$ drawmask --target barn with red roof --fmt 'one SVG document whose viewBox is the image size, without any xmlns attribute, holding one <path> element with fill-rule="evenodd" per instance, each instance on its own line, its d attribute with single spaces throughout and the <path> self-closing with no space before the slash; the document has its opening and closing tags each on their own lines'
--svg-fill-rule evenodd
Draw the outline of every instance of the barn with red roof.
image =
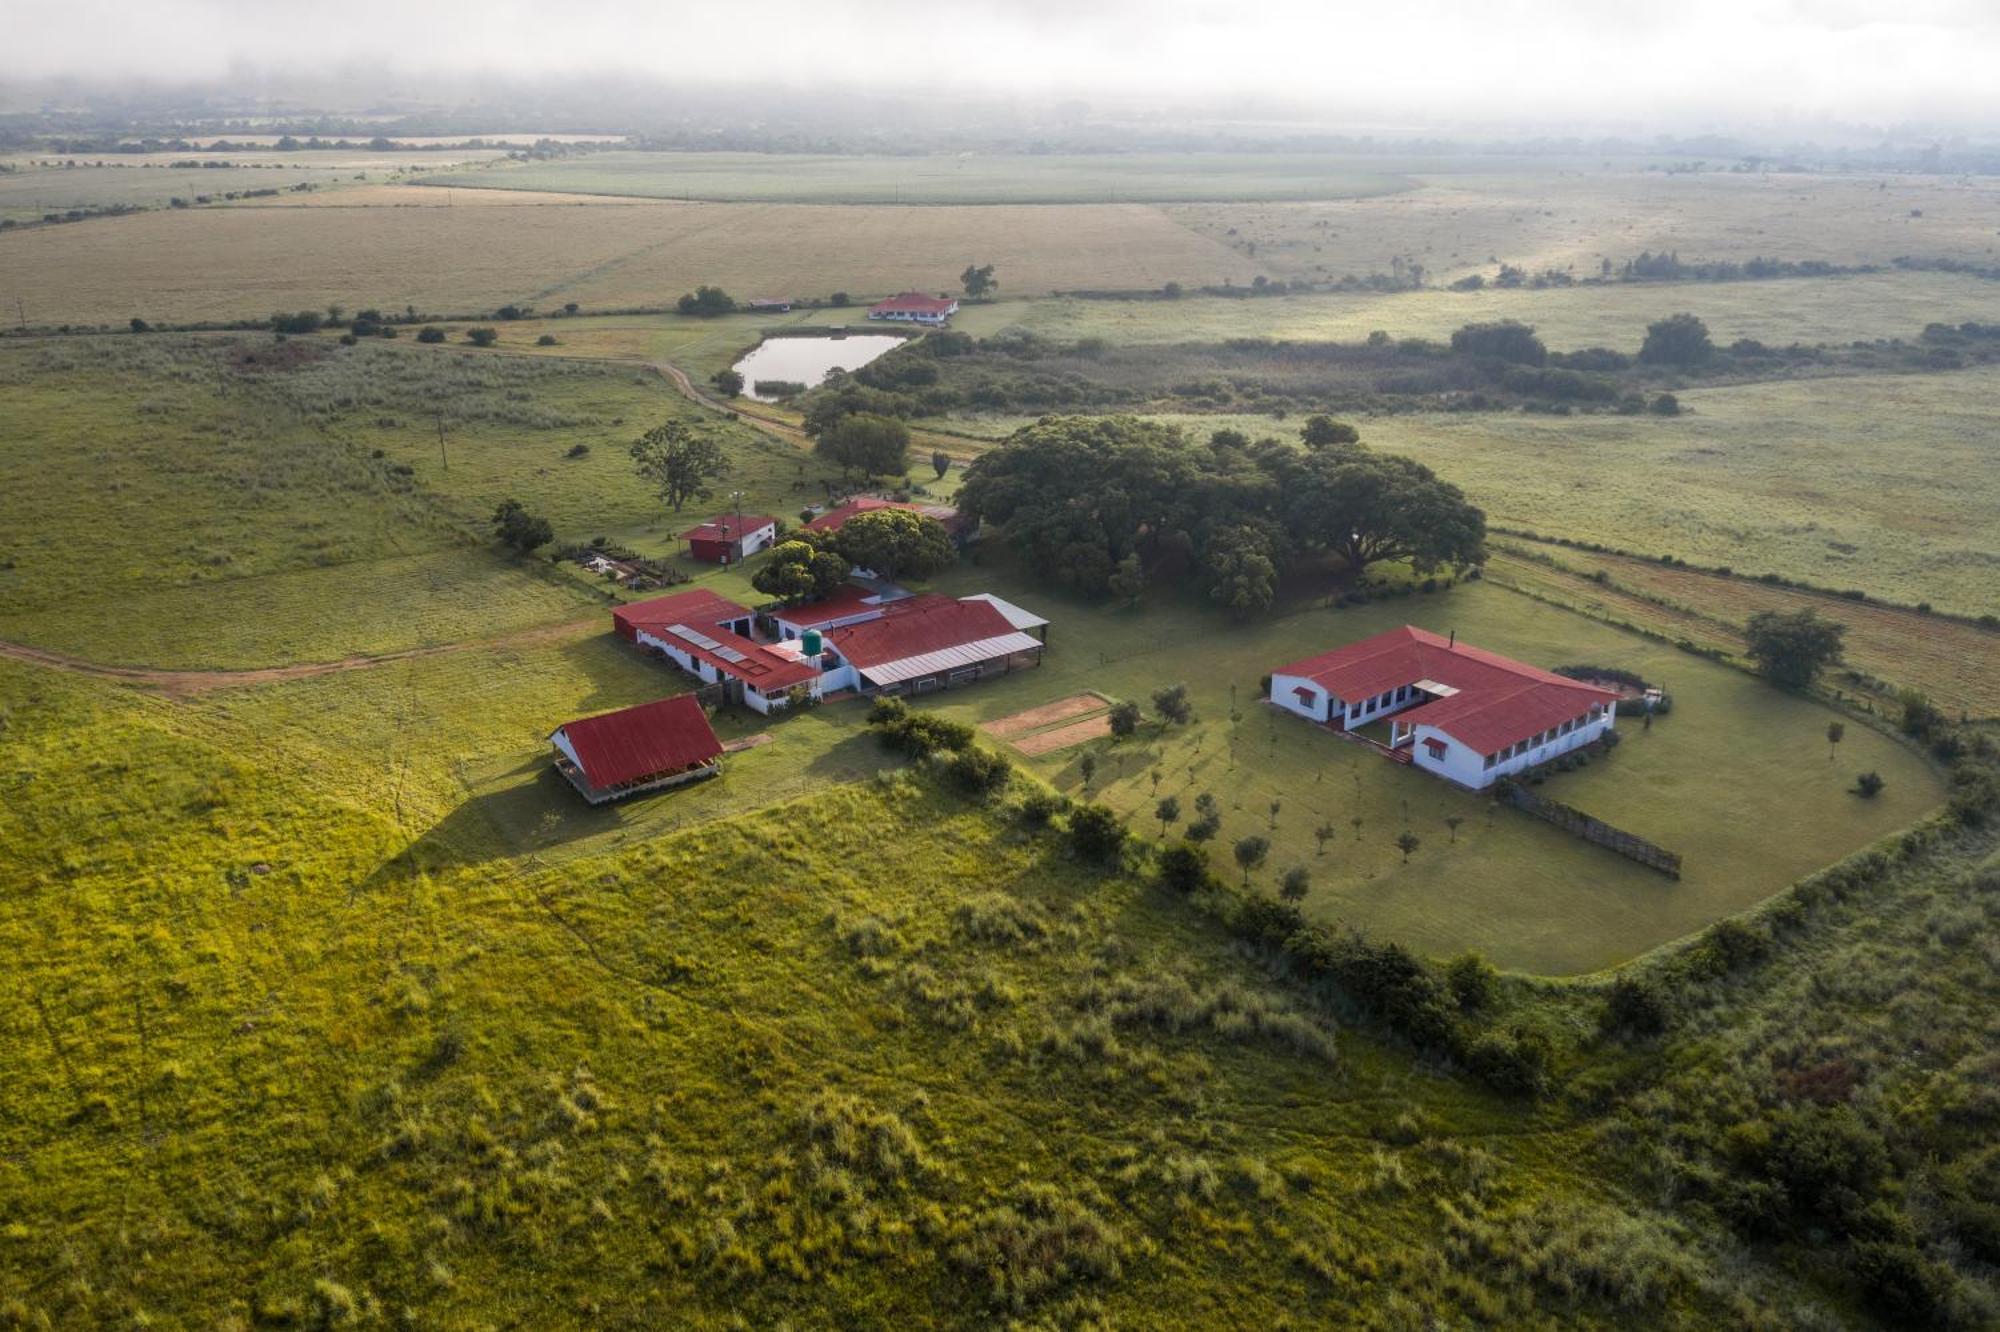
<svg viewBox="0 0 2000 1332">
<path fill-rule="evenodd" d="M 562 724 L 550 736 L 557 770 L 592 804 L 678 785 L 718 774 L 723 748 L 699 702 L 691 695 L 682 695 Z"/>
<path fill-rule="evenodd" d="M 933 593 L 885 603 L 878 617 L 827 632 L 822 660 L 827 688 L 851 688 L 864 693 L 927 693 L 1041 663 L 1044 642 L 1020 628 L 994 600 L 977 597 L 958 599 Z"/>
<path fill-rule="evenodd" d="M 613 612 L 614 626 L 621 637 L 668 659 L 705 684 L 721 685 L 723 698 L 766 714 L 821 696 L 821 674 L 817 663 L 806 658 L 799 642 L 765 643 L 754 638 L 756 616 L 748 609 L 702 588 L 621 606 Z"/>
<path fill-rule="evenodd" d="M 1615 725 L 1616 694 L 1411 626 L 1404 626 L 1277 669 L 1271 675 L 1270 702 L 1335 730 L 1349 730 L 1390 719 L 1387 748 L 1398 758 L 1475 790 L 1599 739 Z"/>
</svg>

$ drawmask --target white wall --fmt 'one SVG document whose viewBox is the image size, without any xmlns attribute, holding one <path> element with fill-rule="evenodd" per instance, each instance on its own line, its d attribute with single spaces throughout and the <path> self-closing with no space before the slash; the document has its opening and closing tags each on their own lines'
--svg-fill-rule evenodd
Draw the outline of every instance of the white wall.
<svg viewBox="0 0 2000 1332">
<path fill-rule="evenodd" d="M 1326 722 L 1331 697 L 1324 688 L 1302 677 L 1274 673 L 1270 684 L 1270 701 L 1284 709 L 1317 722 Z M 1309 697 L 1301 698 L 1298 690 L 1306 690 Z"/>
<path fill-rule="evenodd" d="M 775 524 L 769 524 L 746 535 L 741 544 L 742 554 L 746 557 L 774 544 L 776 532 Z"/>
<path fill-rule="evenodd" d="M 1433 726 L 1421 723 L 1416 727 L 1413 754 L 1415 765 L 1467 787 L 1481 790 L 1499 779 L 1545 762 L 1597 740 L 1615 725 L 1615 705 L 1611 705 L 1599 719 L 1516 755 L 1499 761 L 1491 768 L 1484 767 L 1484 756 Z M 1448 747 L 1442 760 L 1431 758 L 1425 739 L 1439 740 Z"/>
</svg>

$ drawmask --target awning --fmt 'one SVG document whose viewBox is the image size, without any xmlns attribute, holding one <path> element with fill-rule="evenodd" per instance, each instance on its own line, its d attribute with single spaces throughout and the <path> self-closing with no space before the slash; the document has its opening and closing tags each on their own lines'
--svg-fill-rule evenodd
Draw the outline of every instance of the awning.
<svg viewBox="0 0 2000 1332">
<path fill-rule="evenodd" d="M 878 685 L 891 684 L 971 666 L 1018 652 L 1041 650 L 1044 645 L 1037 639 L 1019 631 L 858 669 L 865 678 Z"/>
</svg>

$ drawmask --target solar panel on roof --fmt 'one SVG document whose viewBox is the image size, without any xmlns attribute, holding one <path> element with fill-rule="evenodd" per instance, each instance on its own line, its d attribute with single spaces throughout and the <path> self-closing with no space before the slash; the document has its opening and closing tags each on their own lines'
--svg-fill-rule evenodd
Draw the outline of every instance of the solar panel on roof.
<svg viewBox="0 0 2000 1332">
<path fill-rule="evenodd" d="M 668 631 L 703 648 L 713 650 L 719 646 L 718 641 L 707 635 L 682 624 L 668 625 Z"/>
<path fill-rule="evenodd" d="M 731 647 L 717 645 L 713 649 L 715 655 L 731 663 L 739 663 L 746 660 L 745 654 Z"/>
</svg>

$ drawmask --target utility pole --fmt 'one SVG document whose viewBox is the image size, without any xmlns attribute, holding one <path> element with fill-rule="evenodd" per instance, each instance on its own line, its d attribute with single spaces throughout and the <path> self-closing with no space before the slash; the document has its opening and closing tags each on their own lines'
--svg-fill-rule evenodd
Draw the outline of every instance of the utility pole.
<svg viewBox="0 0 2000 1332">
<path fill-rule="evenodd" d="M 438 409 L 435 416 L 437 427 L 441 461 L 443 471 L 447 473 L 449 469 L 448 456 L 446 449 L 446 439 L 441 409 Z"/>
</svg>

